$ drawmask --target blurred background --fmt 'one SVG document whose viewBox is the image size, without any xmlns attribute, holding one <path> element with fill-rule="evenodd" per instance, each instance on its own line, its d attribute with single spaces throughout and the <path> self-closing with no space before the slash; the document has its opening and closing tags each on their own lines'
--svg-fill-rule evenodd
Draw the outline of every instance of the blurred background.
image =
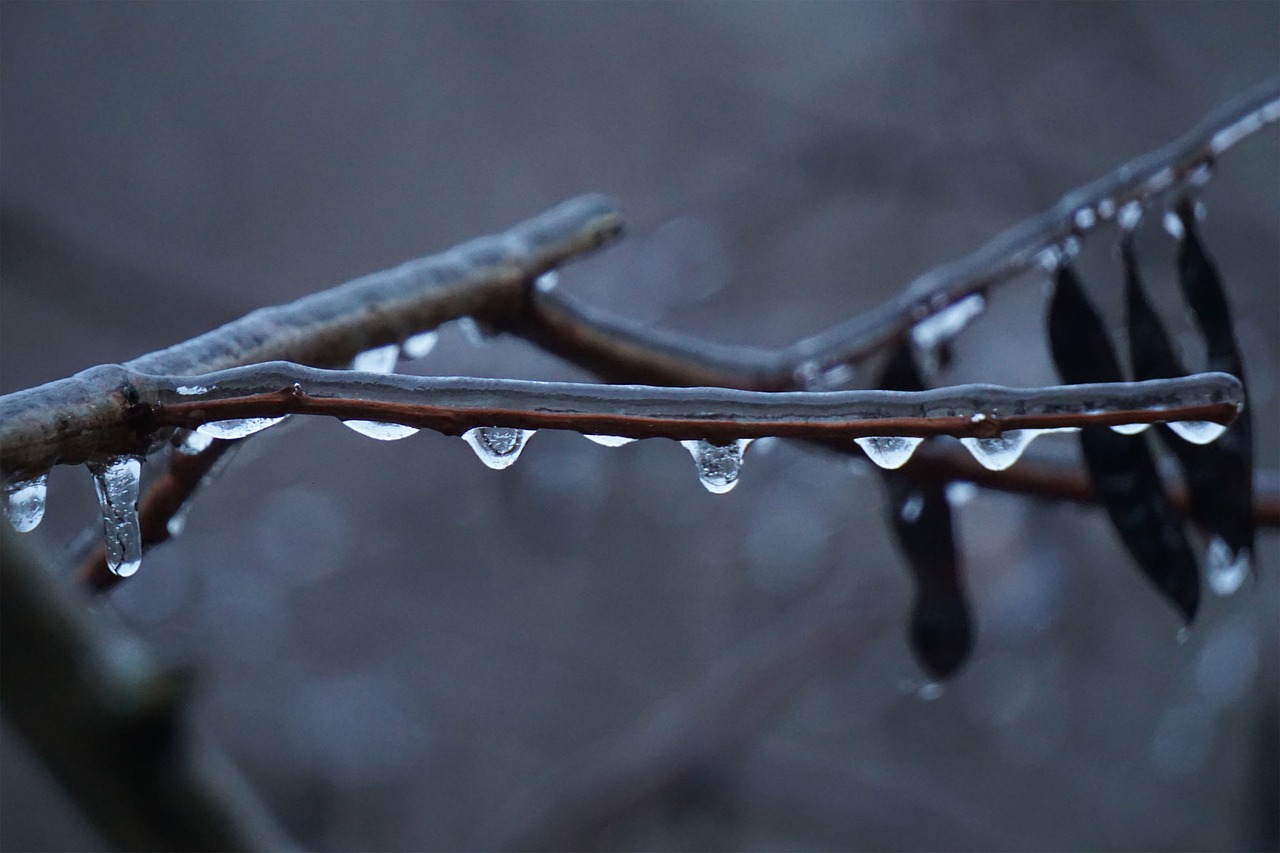
<svg viewBox="0 0 1280 853">
<path fill-rule="evenodd" d="M 1209 600 L 1185 643 L 1172 610 L 1148 588 L 1098 511 L 980 491 L 956 510 L 980 635 L 972 662 L 938 699 L 923 702 L 904 634 L 911 587 L 885 524 L 875 469 L 788 444 L 749 454 L 737 489 L 721 497 L 702 490 L 686 451 L 661 439 L 608 450 L 568 433 L 539 433 L 510 471 L 487 470 L 462 441 L 424 433 L 399 443 L 370 442 L 330 421 L 297 419 L 251 441 L 196 501 L 184 537 L 149 554 L 138 576 L 93 608 L 96 617 L 199 669 L 196 718 L 228 751 L 297 840 L 314 849 L 455 849 L 491 843 L 515 803 L 555 783 L 841 574 L 857 574 L 878 591 L 847 614 L 892 626 L 845 650 L 745 749 L 717 757 L 716 781 L 699 795 L 641 801 L 606 817 L 608 832 L 560 838 L 555 845 L 639 849 L 1262 849 L 1277 844 L 1277 534 L 1260 535 L 1260 577 L 1231 598 Z M 508 225 L 583 190 L 610 192 L 628 210 L 627 240 L 563 271 L 561 286 L 602 308 L 720 342 L 779 346 L 881 303 L 918 272 L 961 255 L 1073 188 L 1175 137 L 1240 90 L 1280 71 L 1280 5 L 1272 3 L 1018 4 L 4 4 L 0 14 L 0 393 L 161 348 L 243 315 Z M 1280 325 L 1280 148 L 1272 127 L 1226 154 L 1206 191 L 1205 240 L 1225 276 L 1250 374 L 1259 470 L 1280 468 L 1277 395 Z M 1053 383 L 1043 332 L 1044 283 L 1029 279 L 1004 288 L 960 339 L 946 382 Z M 104 845 L 7 727 L 0 741 L 0 846 L 7 850 L 98 849 Z M 450 326 L 429 358 L 404 368 L 447 375 L 585 378 L 523 343 L 499 339 L 478 347 Z M 97 515 L 87 472 L 54 470 L 46 520 L 26 541 L 57 563 Z M 1150 215 L 1139 240 L 1145 274 L 1195 362 L 1197 345 L 1174 297 L 1173 244 Z M 1081 262 L 1088 288 L 1118 326 L 1120 274 L 1112 231 L 1091 238 Z M 1030 454 L 1073 459 L 1074 441 L 1048 436 Z"/>
</svg>

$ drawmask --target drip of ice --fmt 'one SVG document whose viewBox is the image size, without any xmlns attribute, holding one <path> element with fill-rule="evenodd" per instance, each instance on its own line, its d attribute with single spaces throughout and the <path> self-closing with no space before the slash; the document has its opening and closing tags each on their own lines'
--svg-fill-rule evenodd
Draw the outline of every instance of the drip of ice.
<svg viewBox="0 0 1280 853">
<path fill-rule="evenodd" d="M 47 473 L 34 478 L 5 484 L 5 510 L 7 518 L 17 532 L 26 533 L 36 528 L 44 516 L 47 491 Z"/>
<path fill-rule="evenodd" d="M 192 504 L 189 498 L 177 510 L 174 514 L 170 516 L 166 522 L 166 528 L 168 533 L 171 538 L 177 538 L 182 534 L 185 528 Z"/>
<path fill-rule="evenodd" d="M 704 440 L 689 440 L 681 441 L 681 445 L 690 452 L 695 461 L 700 481 L 707 490 L 715 494 L 724 494 L 736 487 L 742 464 L 744 451 L 750 443 L 751 439 L 739 439 L 729 445 L 716 445 Z"/>
<path fill-rule="evenodd" d="M 437 331 L 430 330 L 407 337 L 401 345 L 401 356 L 408 360 L 416 360 L 426 357 L 436 346 L 439 336 Z"/>
<path fill-rule="evenodd" d="M 998 471 L 1005 470 L 1016 462 L 1033 439 L 1040 433 L 1037 429 L 1010 430 L 995 438 L 985 438 L 965 437 L 960 439 L 962 444 L 967 448 L 976 461 L 989 470 Z"/>
<path fill-rule="evenodd" d="M 877 436 L 856 438 L 855 441 L 878 467 L 886 469 L 898 469 L 907 462 L 923 439 L 918 437 Z"/>
<path fill-rule="evenodd" d="M 278 417 L 257 417 L 223 420 L 206 423 L 196 428 L 198 432 L 213 438 L 224 439 L 236 439 L 243 438 L 271 427 L 283 421 L 287 415 Z"/>
<path fill-rule="evenodd" d="M 390 374 L 395 370 L 400 348 L 397 344 L 389 344 L 384 346 L 376 347 L 362 352 L 355 356 L 352 362 L 352 369 L 356 371 L 383 374 Z"/>
<path fill-rule="evenodd" d="M 518 459 L 529 437 L 533 435 L 535 431 L 506 427 L 480 427 L 466 431 L 462 437 L 472 448 L 483 463 L 492 469 L 499 470 L 509 467 Z"/>
<path fill-rule="evenodd" d="M 202 394 L 208 391 L 208 387 L 200 385 L 183 385 L 181 386 L 177 386 L 176 390 L 177 394 L 186 396 Z"/>
<path fill-rule="evenodd" d="M 1094 210 L 1089 207 L 1082 207 L 1075 212 L 1073 218 L 1074 223 L 1077 228 L 1082 231 L 1086 231 L 1094 227 L 1097 221 L 1097 216 Z"/>
<path fill-rule="evenodd" d="M 1251 554 L 1247 547 L 1235 553 L 1224 540 L 1216 536 L 1211 539 L 1206 552 L 1207 581 L 1214 593 L 1220 596 L 1229 596 L 1236 592 L 1242 585 L 1249 571 Z"/>
<path fill-rule="evenodd" d="M 915 324 L 911 330 L 912 341 L 919 348 L 929 350 L 952 339 L 963 330 L 970 321 L 985 309 L 985 297 L 979 293 L 973 293 Z"/>
<path fill-rule="evenodd" d="M 1060 247 L 1063 260 L 1071 260 L 1076 258 L 1080 253 L 1082 246 L 1082 240 L 1073 234 L 1064 239 Z"/>
<path fill-rule="evenodd" d="M 382 441 L 390 441 L 402 439 L 419 432 L 419 428 L 393 423 L 353 419 L 341 421 L 344 425 L 360 434 Z"/>
<path fill-rule="evenodd" d="M 979 489 L 970 481 L 955 481 L 947 484 L 946 489 L 946 497 L 949 504 L 954 507 L 965 506 L 976 498 Z"/>
<path fill-rule="evenodd" d="M 130 457 L 116 457 L 101 461 L 90 462 L 88 466 L 92 472 L 102 514 L 107 565 L 114 574 L 124 577 L 134 574 L 140 565 L 142 556 L 141 539 L 137 509 L 140 469 L 140 461 Z"/>
<path fill-rule="evenodd" d="M 1104 198 L 1097 204 L 1097 210 L 1099 217 L 1105 220 L 1109 220 L 1116 215 L 1116 205 L 1114 200 L 1110 198 Z"/>
<path fill-rule="evenodd" d="M 197 455 L 209 447 L 214 440 L 211 436 L 195 431 L 189 431 L 183 430 L 174 444 L 175 451 L 184 455 Z"/>
<path fill-rule="evenodd" d="M 534 284 L 535 290 L 540 293 L 548 293 L 555 289 L 559 283 L 559 278 L 557 270 L 551 270 L 535 278 Z"/>
<path fill-rule="evenodd" d="M 903 504 L 900 510 L 901 519 L 908 524 L 913 524 L 919 519 L 923 509 L 924 503 L 923 495 L 917 492 L 912 494 Z"/>
<path fill-rule="evenodd" d="M 1163 228 L 1170 236 L 1177 240 L 1182 240 L 1185 235 L 1185 230 L 1180 217 L 1174 211 L 1166 211 L 1163 216 L 1162 221 Z"/>
<path fill-rule="evenodd" d="M 1193 168 L 1188 174 L 1186 179 L 1189 184 L 1196 187 L 1203 187 L 1210 181 L 1213 175 L 1213 166 L 1211 161 L 1206 160 Z"/>
<path fill-rule="evenodd" d="M 584 437 L 593 442 L 606 447 L 619 447 L 633 442 L 637 439 L 628 437 L 608 435 L 588 434 L 584 434 Z"/>
<path fill-rule="evenodd" d="M 1117 424 L 1110 427 L 1114 432 L 1124 435 L 1134 435 L 1142 433 L 1150 427 L 1150 423 L 1135 423 L 1133 424 Z"/>
<path fill-rule="evenodd" d="M 1119 209 L 1118 219 L 1120 226 L 1126 231 L 1130 232 L 1135 231 L 1141 222 L 1142 216 L 1142 208 L 1140 202 L 1134 200 L 1126 203 Z"/>
<path fill-rule="evenodd" d="M 1202 445 L 1211 443 L 1224 433 L 1228 427 L 1217 423 L 1205 421 L 1174 421 L 1167 424 L 1170 429 L 1180 437 L 1189 442 Z"/>
</svg>

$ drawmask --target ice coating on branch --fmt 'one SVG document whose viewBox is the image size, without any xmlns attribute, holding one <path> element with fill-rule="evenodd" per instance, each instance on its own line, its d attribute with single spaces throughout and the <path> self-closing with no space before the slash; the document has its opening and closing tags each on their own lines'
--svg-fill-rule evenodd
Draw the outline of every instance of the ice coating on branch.
<svg viewBox="0 0 1280 853">
<path fill-rule="evenodd" d="M 681 441 L 681 445 L 690 452 L 696 464 L 699 478 L 704 487 L 714 494 L 723 494 L 729 492 L 736 486 L 742 465 L 744 451 L 751 441 L 750 439 L 739 439 L 728 445 L 716 445 L 704 440 L 689 440 Z"/>
<path fill-rule="evenodd" d="M 1134 435 L 1142 433 L 1150 427 L 1150 423 L 1136 423 L 1134 424 L 1117 424 L 1110 427 L 1114 432 L 1124 435 Z"/>
<path fill-rule="evenodd" d="M 34 478 L 4 484 L 5 512 L 9 521 L 17 532 L 26 533 L 36 528 L 44 516 L 47 491 L 47 473 Z"/>
<path fill-rule="evenodd" d="M 402 357 L 408 360 L 416 360 L 426 357 L 435 347 L 439 338 L 438 331 L 430 330 L 410 336 L 403 341 L 400 349 Z"/>
<path fill-rule="evenodd" d="M 1251 559 L 1250 550 L 1246 548 L 1234 553 L 1231 548 L 1222 538 L 1214 536 L 1207 547 L 1205 562 L 1208 584 L 1215 594 L 1222 596 L 1232 595 L 1241 587 L 1249 571 Z"/>
<path fill-rule="evenodd" d="M 1029 429 L 1025 430 L 1011 430 L 993 438 L 984 438 L 966 437 L 959 439 L 977 462 L 989 470 L 998 471 L 1007 469 L 1019 459 L 1030 442 L 1039 434 L 1038 430 Z"/>
<path fill-rule="evenodd" d="M 512 465 L 519 457 L 528 439 L 534 434 L 534 430 L 504 427 L 479 427 L 467 431 L 462 436 L 485 465 L 496 470 L 504 469 Z"/>
<path fill-rule="evenodd" d="M 394 343 L 360 352 L 352 361 L 352 369 L 356 371 L 383 374 L 389 374 L 394 371 L 399 353 L 399 346 Z"/>
<path fill-rule="evenodd" d="M 360 434 L 382 441 L 390 441 L 402 439 L 419 432 L 419 428 L 393 423 L 353 419 L 341 421 L 344 425 Z"/>
<path fill-rule="evenodd" d="M 90 462 L 88 466 L 93 475 L 102 515 L 106 559 L 109 569 L 118 576 L 126 577 L 135 573 L 140 565 L 142 556 L 141 538 L 137 508 L 139 488 L 140 460 L 130 457 L 114 457 L 106 460 Z"/>
<path fill-rule="evenodd" d="M 173 446 L 178 453 L 185 455 L 196 455 L 208 448 L 214 440 L 212 436 L 196 431 L 183 431 Z"/>
<path fill-rule="evenodd" d="M 236 439 L 243 438 L 271 427 L 283 421 L 287 415 L 271 418 L 256 417 L 215 421 L 200 425 L 196 430 L 200 433 L 217 439 Z"/>
<path fill-rule="evenodd" d="M 915 324 L 911 330 L 911 337 L 914 344 L 921 349 L 929 350 L 950 340 L 960 333 L 969 322 L 985 309 L 985 297 L 979 293 L 973 293 Z"/>
<path fill-rule="evenodd" d="M 585 438 L 593 442 L 606 447 L 619 447 L 628 444 L 638 439 L 628 437 L 607 435 L 583 434 Z"/>
<path fill-rule="evenodd" d="M 203 394 L 209 390 L 206 386 L 198 385 L 181 385 L 175 389 L 178 394 L 186 396 Z"/>
<path fill-rule="evenodd" d="M 878 467 L 885 469 L 898 469 L 908 461 L 923 439 L 918 437 L 877 436 L 856 438 L 855 441 Z"/>
<path fill-rule="evenodd" d="M 1194 444 L 1202 445 L 1211 443 L 1224 433 L 1228 427 L 1217 423 L 1205 421 L 1174 421 L 1168 423 L 1168 427 L 1182 439 Z"/>
</svg>

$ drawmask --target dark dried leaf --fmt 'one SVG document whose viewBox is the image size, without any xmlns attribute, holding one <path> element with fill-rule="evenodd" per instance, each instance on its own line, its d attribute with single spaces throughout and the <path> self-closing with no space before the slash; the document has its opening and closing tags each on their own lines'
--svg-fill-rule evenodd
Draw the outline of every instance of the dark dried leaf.
<svg viewBox="0 0 1280 853">
<path fill-rule="evenodd" d="M 1123 436 L 1107 427 L 1086 427 L 1079 432 L 1083 455 L 1096 491 L 1123 543 L 1150 581 L 1174 605 L 1189 623 L 1194 617 L 1199 603 L 1199 570 L 1182 525 L 1169 503 L 1144 435 Z M 1072 384 L 1123 381 L 1121 369 L 1102 320 L 1085 295 L 1073 270 L 1067 265 L 1059 269 L 1047 320 L 1052 356 L 1063 382 Z"/>
<path fill-rule="evenodd" d="M 909 632 L 910 645 L 921 666 L 933 677 L 943 679 L 953 675 L 969 656 L 975 641 L 970 610 L 961 576 L 945 482 L 933 480 L 919 480 L 900 470 L 881 470 L 888 497 L 888 509 L 894 531 L 911 570 L 915 587 L 915 597 Z M 924 390 L 924 385 L 908 347 L 902 346 L 891 358 L 880 379 L 880 387 L 889 390 Z"/>
</svg>

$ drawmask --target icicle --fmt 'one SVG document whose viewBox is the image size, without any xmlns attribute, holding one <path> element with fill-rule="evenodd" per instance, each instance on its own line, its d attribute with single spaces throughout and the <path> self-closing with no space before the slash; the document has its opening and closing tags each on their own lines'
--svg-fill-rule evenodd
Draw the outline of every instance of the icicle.
<svg viewBox="0 0 1280 853">
<path fill-rule="evenodd" d="M 877 436 L 856 438 L 855 441 L 878 467 L 885 469 L 898 469 L 907 462 L 923 439 L 918 437 Z"/>
<path fill-rule="evenodd" d="M 559 283 L 559 279 L 558 272 L 553 269 L 537 277 L 534 283 L 535 290 L 540 293 L 548 293 L 555 289 Z"/>
<path fill-rule="evenodd" d="M 141 562 L 141 538 L 137 508 L 139 488 L 140 461 L 130 457 L 115 457 L 104 461 L 90 462 L 88 466 L 93 475 L 102 514 L 107 565 L 114 574 L 125 577 L 135 574 Z"/>
<path fill-rule="evenodd" d="M 620 436 L 589 434 L 583 434 L 585 438 L 593 442 L 606 447 L 619 447 L 638 440 L 633 438 Z"/>
<path fill-rule="evenodd" d="M 363 372 L 383 374 L 389 374 L 394 371 L 399 353 L 399 346 L 394 343 L 360 352 L 352 361 L 352 370 Z"/>
<path fill-rule="evenodd" d="M 1124 435 L 1134 435 L 1142 433 L 1150 427 L 1150 423 L 1136 423 L 1134 424 L 1117 424 L 1110 427 L 1114 432 Z"/>
<path fill-rule="evenodd" d="M 1202 445 L 1211 443 L 1224 433 L 1227 427 L 1217 423 L 1204 421 L 1174 421 L 1168 423 L 1169 428 L 1183 439 L 1194 444 Z"/>
<path fill-rule="evenodd" d="M 236 439 L 243 438 L 273 426 L 284 420 L 288 416 L 273 417 L 256 417 L 215 421 L 203 424 L 197 427 L 197 431 L 212 438 L 227 439 Z"/>
<path fill-rule="evenodd" d="M 974 458 L 986 469 L 996 471 L 1005 470 L 1016 462 L 1033 439 L 1039 434 L 1039 430 L 1027 429 L 1008 431 L 995 438 L 981 438 L 967 437 L 959 439 Z"/>
<path fill-rule="evenodd" d="M 1134 200 L 1124 204 L 1119 210 L 1118 219 L 1121 228 L 1126 231 L 1131 232 L 1135 231 L 1141 222 L 1142 216 L 1142 207 L 1139 201 Z"/>
<path fill-rule="evenodd" d="M 208 448 L 214 439 L 210 436 L 194 431 L 182 430 L 176 435 L 173 446 L 176 452 L 185 455 L 196 455 Z"/>
<path fill-rule="evenodd" d="M 979 293 L 973 293 L 957 301 L 946 308 L 916 323 L 911 330 L 911 338 L 916 347 L 928 351 L 950 340 L 960 333 L 970 321 L 985 309 L 985 297 Z"/>
<path fill-rule="evenodd" d="M 341 421 L 345 426 L 363 435 L 382 441 L 389 441 L 402 439 L 419 432 L 419 428 L 393 423 L 351 419 Z"/>
<path fill-rule="evenodd" d="M 508 467 L 518 459 L 528 439 L 534 434 L 533 430 L 503 427 L 482 427 L 469 430 L 461 436 L 469 444 L 483 463 L 497 471 Z"/>
<path fill-rule="evenodd" d="M 1249 549 L 1243 548 L 1237 552 L 1233 552 L 1229 545 L 1220 537 L 1214 536 L 1208 545 L 1205 562 L 1208 584 L 1215 594 L 1222 596 L 1232 595 L 1241 587 L 1249 571 L 1251 555 Z"/>
<path fill-rule="evenodd" d="M 713 444 L 704 440 L 691 440 L 681 441 L 681 445 L 690 452 L 696 463 L 700 481 L 707 490 L 715 494 L 725 494 L 735 487 L 739 477 L 745 449 L 750 443 L 751 439 L 739 439 L 729 445 L 723 446 Z"/>
<path fill-rule="evenodd" d="M 47 491 L 47 473 L 30 479 L 8 483 L 4 485 L 5 499 L 5 510 L 7 518 L 17 532 L 26 533 L 36 528 L 44 516 Z"/>
<path fill-rule="evenodd" d="M 408 360 L 416 360 L 426 357 L 436 346 L 439 336 L 437 331 L 431 330 L 413 335 L 405 339 L 401 346 L 401 356 Z"/>
</svg>

